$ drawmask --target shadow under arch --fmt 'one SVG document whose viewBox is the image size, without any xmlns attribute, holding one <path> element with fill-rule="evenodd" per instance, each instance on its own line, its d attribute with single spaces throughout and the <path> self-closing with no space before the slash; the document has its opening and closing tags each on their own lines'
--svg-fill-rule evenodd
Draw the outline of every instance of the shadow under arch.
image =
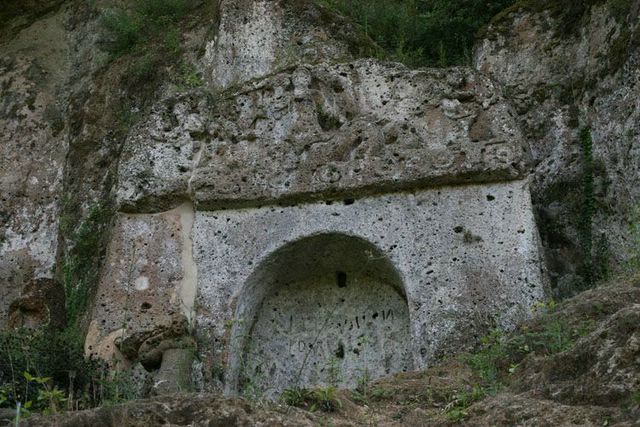
<svg viewBox="0 0 640 427">
<path fill-rule="evenodd" d="M 410 349 L 409 314 L 405 289 L 401 276 L 389 258 L 372 243 L 360 237 L 339 233 L 324 233 L 308 236 L 285 244 L 264 258 L 247 279 L 238 298 L 235 318 L 231 332 L 226 388 L 228 395 L 246 391 L 266 397 L 275 397 L 285 388 L 327 384 L 350 387 L 364 379 L 412 369 L 413 365 Z"/>
</svg>

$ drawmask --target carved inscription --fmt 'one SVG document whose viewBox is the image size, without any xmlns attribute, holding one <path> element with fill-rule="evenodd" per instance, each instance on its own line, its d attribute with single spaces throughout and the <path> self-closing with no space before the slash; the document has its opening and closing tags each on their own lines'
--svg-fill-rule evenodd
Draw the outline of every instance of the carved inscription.
<svg viewBox="0 0 640 427">
<path fill-rule="evenodd" d="M 390 285 L 370 278 L 360 278 L 350 275 L 347 286 L 337 286 L 334 281 L 313 279 L 287 284 L 265 298 L 250 333 L 247 369 L 246 375 L 251 375 L 251 381 L 262 387 L 265 394 L 275 396 L 287 386 L 329 384 L 351 387 L 356 385 L 363 375 L 373 378 L 411 369 L 412 360 L 408 351 L 409 335 L 408 306 L 400 293 Z"/>
<path fill-rule="evenodd" d="M 323 325 L 318 324 L 318 319 L 306 316 L 302 316 L 298 318 L 292 314 L 289 317 L 289 327 L 284 331 L 277 331 L 289 337 L 288 344 L 289 352 L 308 352 L 315 356 L 323 356 L 330 357 L 336 353 L 340 343 L 336 346 L 335 342 L 318 338 L 300 339 L 292 337 L 294 331 L 301 330 L 320 330 Z M 365 314 L 353 316 L 349 318 L 331 318 L 331 325 L 340 335 L 345 336 L 354 331 L 366 331 L 379 328 L 383 326 L 381 322 L 394 322 L 394 310 L 390 308 Z M 360 338 L 366 335 L 359 335 Z"/>
</svg>

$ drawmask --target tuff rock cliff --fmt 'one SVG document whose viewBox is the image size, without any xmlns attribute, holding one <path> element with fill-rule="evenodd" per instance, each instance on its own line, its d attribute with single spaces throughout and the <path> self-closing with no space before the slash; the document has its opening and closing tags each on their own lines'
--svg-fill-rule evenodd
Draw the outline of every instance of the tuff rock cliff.
<svg viewBox="0 0 640 427">
<path fill-rule="evenodd" d="M 474 66 L 501 85 L 516 110 L 526 139 L 534 205 L 551 275 L 552 285 L 560 294 L 569 294 L 576 281 L 597 279 L 606 270 L 616 270 L 633 255 L 637 244 L 629 234 L 629 224 L 638 203 L 638 145 L 639 141 L 638 98 L 640 71 L 638 65 L 639 3 L 631 1 L 597 1 L 548 3 L 532 1 L 518 3 L 495 18 L 476 47 Z"/>
<path fill-rule="evenodd" d="M 168 31 L 177 42 L 152 33 L 142 49 L 113 58 L 113 41 L 103 36 L 101 14 L 111 3 L 63 1 L 21 2 L 10 0 L 0 16 L 0 188 L 0 325 L 11 327 L 78 323 L 88 333 L 85 350 L 135 374 L 141 386 L 160 394 L 184 389 L 240 391 L 246 385 L 244 358 L 253 353 L 228 345 L 241 337 L 264 338 L 260 324 L 243 326 L 237 314 L 258 319 L 263 302 L 277 297 L 277 288 L 261 291 L 260 282 L 290 281 L 295 289 L 307 273 L 342 288 L 342 276 L 389 285 L 408 309 L 373 346 L 383 356 L 391 343 L 412 342 L 401 362 L 387 361 L 387 373 L 430 366 L 446 354 L 472 349 L 480 337 L 497 327 L 511 329 L 530 316 L 537 302 L 551 296 L 569 296 L 636 260 L 638 241 L 629 230 L 637 208 L 640 133 L 639 2 L 621 0 L 568 2 L 520 1 L 493 19 L 477 41 L 473 66 L 438 70 L 415 70 L 369 57 L 378 49 L 359 27 L 312 1 L 197 1 Z M 615 345 L 637 359 L 634 329 L 622 327 Z M 296 243 L 316 234 L 334 254 Z M 371 301 L 388 301 L 387 291 L 374 289 Z M 356 372 L 362 366 L 346 361 L 343 370 Z M 293 314 L 310 310 L 303 304 L 288 308 Z M 285 364 L 278 372 L 294 375 L 297 370 Z M 295 252 L 315 261 L 307 266 Z M 416 214 L 429 205 L 431 215 Z M 625 308 L 635 317 L 637 305 Z"/>
</svg>

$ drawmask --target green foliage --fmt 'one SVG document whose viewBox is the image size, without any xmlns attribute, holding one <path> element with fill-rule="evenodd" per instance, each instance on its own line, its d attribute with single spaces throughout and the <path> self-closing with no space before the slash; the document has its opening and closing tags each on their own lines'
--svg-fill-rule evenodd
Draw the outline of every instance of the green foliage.
<svg viewBox="0 0 640 427">
<path fill-rule="evenodd" d="M 358 376 L 356 379 L 356 391 L 362 395 L 366 399 L 369 397 L 371 381 L 372 380 L 371 375 L 368 368 L 367 367 L 363 368 L 358 368 L 357 373 L 358 371 Z"/>
<path fill-rule="evenodd" d="M 287 405 L 306 409 L 312 411 L 320 410 L 326 412 L 334 412 L 339 409 L 342 405 L 336 394 L 336 389 L 330 385 L 330 387 L 320 388 L 310 390 L 300 387 L 296 387 L 284 390 L 280 398 L 282 402 Z"/>
<path fill-rule="evenodd" d="M 456 394 L 451 401 L 445 408 L 445 412 L 449 420 L 453 422 L 463 422 L 467 415 L 466 409 L 473 403 L 482 399 L 487 395 L 493 395 L 501 389 L 507 381 L 510 375 L 515 374 L 521 361 L 529 354 L 534 354 L 539 357 L 548 357 L 572 348 L 577 338 L 585 335 L 593 329 L 593 323 L 584 321 L 578 328 L 571 328 L 565 321 L 549 316 L 535 329 L 522 329 L 519 333 L 509 336 L 499 330 L 495 330 L 481 340 L 481 345 L 480 349 L 468 357 L 467 362 L 481 382 L 475 385 L 472 390 Z M 547 304 L 542 304 L 537 308 L 550 312 L 555 311 L 556 303 L 552 301 Z"/>
<path fill-rule="evenodd" d="M 384 400 L 389 399 L 393 397 L 394 393 L 392 390 L 385 389 L 380 387 L 376 387 L 371 390 L 370 395 L 371 399 L 376 400 Z"/>
<path fill-rule="evenodd" d="M 541 357 L 548 357 L 572 348 L 578 338 L 590 332 L 593 327 L 592 322 L 584 322 L 577 327 L 573 328 L 568 325 L 566 321 L 549 316 L 540 326 L 534 329 L 522 329 L 519 333 L 509 337 L 499 330 L 495 330 L 481 340 L 481 348 L 469 357 L 468 362 L 470 366 L 480 379 L 483 389 L 492 394 L 496 392 L 501 388 L 503 379 L 516 372 L 518 365 L 524 357 L 531 353 Z M 546 309 L 553 311 L 556 303 L 550 303 Z"/>
<path fill-rule="evenodd" d="M 625 264 L 625 269 L 630 272 L 635 272 L 640 271 L 640 206 L 636 206 L 631 212 L 629 220 L 629 228 L 628 239 L 629 237 L 628 257 Z"/>
<path fill-rule="evenodd" d="M 134 48 L 141 39 L 142 22 L 139 16 L 131 14 L 122 9 L 108 9 L 101 15 L 100 24 L 103 31 L 101 39 L 106 50 L 116 56 L 126 53 Z"/>
<path fill-rule="evenodd" d="M 44 329 L 19 329 L 0 332 L 0 407 L 17 408 L 20 404 L 22 417 L 26 417 L 32 411 L 47 413 L 56 413 L 69 408 L 77 409 L 94 407 L 108 402 L 115 402 L 135 397 L 135 390 L 130 379 L 111 374 L 107 366 L 102 362 L 86 358 L 83 349 L 84 337 L 76 328 L 68 328 L 61 332 Z"/>
<path fill-rule="evenodd" d="M 293 388 L 289 388 L 284 390 L 280 397 L 281 401 L 287 405 L 297 407 L 302 407 L 309 398 L 311 393 L 308 389 L 299 387 L 295 387 Z"/>
<path fill-rule="evenodd" d="M 337 0 L 319 0 L 325 5 L 359 23 L 368 35 L 383 48 L 389 58 L 403 62 L 410 66 L 443 66 L 465 64 L 471 61 L 471 52 L 476 34 L 480 28 L 486 25 L 495 14 L 514 3 L 515 0 Z"/>
<path fill-rule="evenodd" d="M 590 128 L 584 127 L 579 134 L 579 139 L 582 155 L 582 197 L 580 215 L 578 222 L 578 238 L 583 257 L 583 273 L 584 281 L 578 291 L 591 288 L 599 281 L 606 278 L 608 271 L 608 246 L 605 236 L 595 237 L 593 231 L 593 222 L 597 209 L 597 202 L 594 187 L 596 168 L 593 153 L 593 142 Z"/>
<path fill-rule="evenodd" d="M 474 403 L 483 399 L 486 395 L 485 390 L 476 384 L 471 390 L 456 394 L 453 399 L 445 408 L 445 412 L 449 420 L 453 422 L 462 422 L 468 416 L 466 409 Z"/>
<path fill-rule="evenodd" d="M 450 409 L 446 411 L 447 418 L 452 422 L 457 423 L 464 421 L 468 414 L 465 408 L 457 407 L 459 406 L 455 406 Z"/>
<path fill-rule="evenodd" d="M 107 373 L 103 371 L 99 371 L 100 376 L 94 379 L 100 388 L 100 404 L 105 405 L 111 405 L 120 403 L 135 399 L 139 397 L 140 391 L 134 382 L 132 376 L 127 372 L 115 372 L 112 370 Z"/>
<path fill-rule="evenodd" d="M 180 53 L 181 47 L 181 37 L 179 31 L 174 28 L 166 32 L 163 38 L 163 42 L 165 50 L 170 53 L 175 54 Z"/>
<path fill-rule="evenodd" d="M 202 86 L 202 79 L 192 66 L 179 62 L 182 48 L 182 41 L 180 23 L 203 2 L 197 0 L 133 0 L 128 7 L 120 6 L 102 10 L 100 21 L 100 37 L 101 47 L 111 54 L 112 59 L 127 55 L 127 58 L 121 61 L 125 66 L 121 78 L 122 84 L 134 92 L 144 95 L 155 90 L 165 74 L 169 73 L 181 90 Z M 122 123 L 128 130 L 127 122 Z"/>
<path fill-rule="evenodd" d="M 326 369 L 327 371 L 327 383 L 333 386 L 337 386 L 341 381 L 342 378 L 338 358 L 334 356 L 332 356 L 327 363 Z"/>
<path fill-rule="evenodd" d="M 500 373 L 505 364 L 504 360 L 506 359 L 508 354 L 505 335 L 499 330 L 495 330 L 481 340 L 481 350 L 475 353 L 470 357 L 468 362 L 471 367 L 479 376 L 483 383 L 494 388 L 498 385 Z"/>
<path fill-rule="evenodd" d="M 132 80 L 137 81 L 143 81 L 149 79 L 153 77 L 155 73 L 155 68 L 156 66 L 153 55 L 148 54 L 136 59 L 132 64 L 129 70 Z"/>
<path fill-rule="evenodd" d="M 180 68 L 182 85 L 188 88 L 193 88 L 201 86 L 204 83 L 200 75 L 194 67 L 185 63 L 181 63 Z"/>
<path fill-rule="evenodd" d="M 136 0 L 134 7 L 134 11 L 148 20 L 160 25 L 178 21 L 181 19 L 199 3 L 195 0 Z"/>
<path fill-rule="evenodd" d="M 195 0 L 136 0 L 130 8 L 114 8 L 103 10 L 100 21 L 101 30 L 100 39 L 105 50 L 117 57 L 128 53 L 140 48 L 146 43 L 163 35 L 169 39 L 164 41 L 171 50 L 176 51 L 176 37 L 177 33 L 174 25 L 183 18 L 199 3 Z"/>
<path fill-rule="evenodd" d="M 78 321 L 88 305 L 91 293 L 98 279 L 97 259 L 100 255 L 100 248 L 112 216 L 111 208 L 98 204 L 94 204 L 89 208 L 86 216 L 76 230 L 63 230 L 70 234 L 67 238 L 70 242 L 70 248 L 65 258 L 63 268 L 63 281 L 65 289 L 65 308 L 68 322 L 72 324 Z"/>
</svg>

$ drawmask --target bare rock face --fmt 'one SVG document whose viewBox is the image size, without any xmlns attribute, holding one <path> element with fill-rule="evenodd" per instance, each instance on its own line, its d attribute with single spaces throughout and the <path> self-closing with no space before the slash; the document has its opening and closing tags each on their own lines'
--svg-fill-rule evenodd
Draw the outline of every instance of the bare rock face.
<svg viewBox="0 0 640 427">
<path fill-rule="evenodd" d="M 0 10 L 0 36 L 12 36 L 22 29 L 29 26 L 38 18 L 48 13 L 56 11 L 65 0 L 6 0 L 3 4 L 2 12 Z"/>
<path fill-rule="evenodd" d="M 197 64 L 208 84 L 187 90 L 167 85 L 148 113 L 130 130 L 119 158 L 115 191 L 118 212 L 107 249 L 86 344 L 86 351 L 125 367 L 144 366 L 159 384 L 158 393 L 183 388 L 179 380 L 189 371 L 188 354 L 196 348 L 191 332 L 195 324 L 206 387 L 233 393 L 253 391 L 272 398 L 288 386 L 327 384 L 331 368 L 339 385 L 354 386 L 362 372 L 377 377 L 399 371 L 421 368 L 473 341 L 493 327 L 513 327 L 545 293 L 537 236 L 523 164 L 522 138 L 512 110 L 491 80 L 468 68 L 411 71 L 402 65 L 352 58 L 372 46 L 360 39 L 357 31 L 312 1 L 288 2 L 255 0 L 221 2 L 218 30 Z M 179 333 L 171 332 L 177 319 L 192 326 Z"/>
<path fill-rule="evenodd" d="M 314 1 L 304 0 L 289 1 L 285 0 L 272 1 L 264 0 L 240 0 L 238 1 L 221 1 L 220 6 L 220 22 L 216 36 L 207 44 L 200 66 L 210 84 L 217 89 L 224 89 L 259 77 L 263 77 L 279 69 L 298 63 L 311 63 L 329 60 L 345 60 L 355 56 L 373 52 L 375 47 L 369 38 L 347 20 L 317 5 Z"/>
<path fill-rule="evenodd" d="M 156 106 L 151 117 L 135 130 L 124 153 L 120 171 L 119 201 L 125 209 L 161 209 L 186 198 L 192 198 L 203 209 L 381 192 L 438 185 L 485 182 L 516 179 L 522 176 L 522 150 L 519 131 L 508 105 L 502 100 L 499 90 L 487 79 L 467 69 L 411 71 L 402 66 L 362 60 L 340 65 L 323 64 L 299 66 L 221 94 L 221 99 L 208 100 L 204 95 L 172 98 Z"/>
<path fill-rule="evenodd" d="M 603 269 L 618 266 L 636 251 L 637 240 L 629 234 L 629 220 L 640 199 L 639 186 L 640 108 L 640 67 L 638 2 L 520 2 L 493 22 L 476 50 L 475 66 L 504 87 L 505 95 L 515 106 L 524 133 L 531 170 L 533 198 L 552 277 L 552 285 L 561 295 L 581 280 L 597 278 Z M 580 137 L 580 128 L 590 128 L 592 138 L 592 148 L 584 136 Z"/>
<path fill-rule="evenodd" d="M 25 286 L 20 297 L 13 301 L 10 305 L 7 326 L 11 328 L 19 328 L 23 327 L 34 328 L 45 326 L 53 328 L 59 328 L 64 326 L 66 314 L 65 311 L 64 290 L 61 284 L 54 280 L 53 279 L 37 279 Z"/>
<path fill-rule="evenodd" d="M 311 1 L 227 0 L 219 4 L 215 33 L 195 30 L 185 34 L 189 46 L 204 46 L 198 59 L 192 51 L 184 56 L 202 72 L 205 82 L 195 89 L 174 84 L 168 71 L 154 93 L 136 93 L 126 75 L 128 60 L 125 56 L 102 67 L 94 54 L 97 11 L 77 3 L 65 27 L 73 30 L 72 66 L 42 50 L 46 72 L 60 74 L 71 93 L 65 101 L 68 121 L 45 127 L 42 120 L 50 115 L 59 80 L 31 76 L 27 59 L 19 58 L 21 37 L 49 21 L 43 20 L 17 35 L 8 51 L 14 56 L 2 77 L 15 96 L 6 97 L 1 181 L 10 189 L 0 217 L 5 237 L 1 248 L 3 304 L 18 296 L 21 284 L 50 275 L 58 257 L 83 268 L 72 271 L 70 284 L 88 283 L 87 294 L 93 296 L 85 352 L 107 360 L 120 369 L 146 370 L 158 394 L 188 388 L 197 351 L 206 388 L 236 393 L 261 388 L 271 398 L 289 386 L 327 384 L 326 366 L 331 363 L 340 371 L 338 385 L 353 386 L 362 372 L 375 376 L 424 367 L 461 348 L 467 348 L 493 327 L 509 328 L 530 315 L 535 302 L 545 297 L 545 276 L 523 163 L 523 139 L 512 109 L 497 86 L 480 72 L 464 67 L 441 70 L 410 70 L 402 65 L 354 58 L 374 47 L 357 29 Z M 29 150 L 28 162 L 14 154 Z M 136 123 L 117 118 L 136 115 Z M 13 311 L 32 307 L 25 302 Z"/>
<path fill-rule="evenodd" d="M 0 128 L 0 291 L 0 325 L 7 317 L 9 304 L 22 293 L 26 285 L 53 277 L 58 240 L 59 210 L 62 197 L 62 181 L 67 145 L 65 133 L 64 105 L 61 101 L 61 95 L 70 63 L 67 56 L 68 52 L 63 13 L 55 13 L 40 20 L 15 36 L 0 39 Z M 41 7 L 55 9 L 55 2 L 42 2 Z M 18 2 L 11 2 L 7 7 L 16 6 Z"/>
<path fill-rule="evenodd" d="M 335 383 L 354 387 L 363 371 L 373 377 L 424 367 L 473 341 L 493 327 L 513 327 L 545 293 L 537 236 L 523 164 L 522 137 L 512 111 L 497 86 L 479 73 L 465 67 L 442 70 L 410 70 L 401 65 L 361 59 L 339 63 L 327 52 L 328 61 L 278 66 L 269 53 L 283 48 L 254 45 L 262 31 L 282 41 L 302 21 L 285 15 L 279 3 L 255 1 L 241 10 L 223 3 L 220 31 L 231 31 L 233 36 L 221 34 L 211 47 L 219 49 L 224 36 L 238 43 L 237 57 L 223 59 L 214 55 L 205 59 L 220 79 L 196 90 L 167 92 L 129 134 L 120 159 L 117 192 L 119 213 L 100 284 L 91 333 L 93 349 L 114 348 L 146 334 L 153 322 L 175 312 L 197 322 L 205 373 L 219 371 L 208 383 L 231 394 L 245 392 L 274 398 L 288 386 Z M 140 352 L 121 352 L 127 363 L 142 361 L 161 378 L 165 362 L 163 346 L 162 367 L 145 362 Z M 109 316 L 122 311 L 128 312 L 125 328 Z M 260 19 L 237 18 L 261 9 Z M 326 42 L 340 48 L 342 42 L 330 39 Z"/>
</svg>

